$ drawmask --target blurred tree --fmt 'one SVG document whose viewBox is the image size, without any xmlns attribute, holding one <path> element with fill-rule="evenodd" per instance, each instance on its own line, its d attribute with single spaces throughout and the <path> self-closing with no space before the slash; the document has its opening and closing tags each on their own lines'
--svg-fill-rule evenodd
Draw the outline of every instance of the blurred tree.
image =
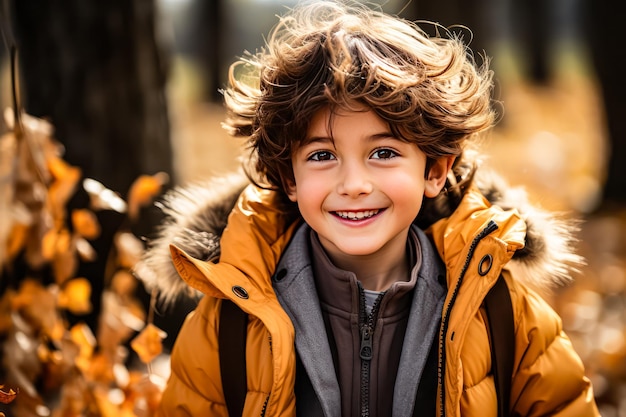
<svg viewBox="0 0 626 417">
<path fill-rule="evenodd" d="M 497 1 L 491 0 L 417 0 L 410 3 L 402 12 L 402 16 L 410 20 L 419 21 L 430 21 L 438 23 L 446 27 L 464 25 L 471 31 L 471 49 L 480 54 L 486 52 L 488 56 L 493 56 L 493 45 L 496 35 L 496 21 L 503 16 L 496 16 L 502 10 L 496 6 Z M 428 25 L 420 25 L 425 31 L 430 32 Z"/>
<path fill-rule="evenodd" d="M 169 28 L 172 53 L 190 63 L 193 68 L 198 71 L 200 84 L 194 85 L 194 92 L 201 101 L 221 102 L 222 97 L 219 91 L 225 84 L 227 66 L 239 51 L 228 51 L 227 38 L 239 38 L 241 34 L 232 35 L 227 32 L 229 25 L 229 17 L 228 8 L 223 0 L 156 0 L 161 7 Z"/>
<path fill-rule="evenodd" d="M 22 104 L 27 113 L 50 120 L 55 129 L 54 137 L 65 146 L 64 160 L 82 169 L 84 177 L 95 179 L 124 197 L 132 183 L 139 175 L 162 171 L 172 175 L 172 161 L 169 125 L 165 93 L 167 67 L 163 52 L 157 42 L 155 20 L 156 8 L 153 0 L 52 0 L 46 1 L 12 0 L 12 18 L 20 63 Z M 118 212 L 98 212 L 103 234 L 91 243 L 99 255 L 98 261 L 81 264 L 78 274 L 89 278 L 92 284 L 92 313 L 83 319 L 93 328 L 97 327 L 108 252 L 112 249 L 112 239 L 124 219 Z M 150 207 L 132 230 L 139 236 L 149 235 L 160 219 L 159 211 Z M 84 207 L 89 203 L 86 193 L 78 192 L 68 207 Z"/>
<path fill-rule="evenodd" d="M 14 2 L 15 24 L 21 66 L 24 107 L 29 114 L 50 119 L 55 127 L 56 136 L 66 147 L 65 159 L 70 163 L 82 167 L 85 175 L 100 181 L 113 190 L 125 193 L 138 175 L 165 171 L 171 174 L 172 166 L 166 99 L 164 92 L 167 70 L 163 52 L 157 43 L 155 33 L 155 6 L 153 0 L 110 0 L 105 2 L 94 0 L 52 0 L 48 1 L 20 0 Z"/>
<path fill-rule="evenodd" d="M 623 77 L 626 72 L 626 48 L 624 44 L 623 15 L 617 11 L 615 3 L 609 0 L 586 0 L 585 4 L 586 8 L 584 15 L 587 19 L 586 27 L 590 53 L 600 87 L 605 110 L 610 149 L 610 153 L 607 170 L 607 179 L 604 187 L 602 209 L 626 208 L 626 84 Z"/>
<path fill-rule="evenodd" d="M 410 3 L 403 14 L 412 20 L 429 20 L 441 23 L 445 28 L 454 25 L 465 25 L 471 30 L 473 37 L 470 47 L 477 52 L 485 51 L 497 67 L 502 46 L 512 51 L 513 55 L 520 55 L 517 63 L 520 71 L 527 80 L 536 84 L 547 84 L 551 82 L 554 74 L 555 53 L 565 44 L 579 41 L 580 19 L 580 0 L 526 0 L 522 1 L 510 0 L 418 0 Z"/>
<path fill-rule="evenodd" d="M 223 60 L 223 35 L 225 28 L 225 20 L 223 14 L 223 0 L 196 1 L 195 5 L 199 12 L 194 21 L 196 28 L 195 35 L 197 35 L 195 42 L 203 67 L 207 69 L 208 74 L 207 91 L 204 92 L 206 97 L 209 101 L 221 103 L 222 97 L 219 89 L 223 87 L 223 83 L 224 75 L 222 74 Z M 207 22 L 206 26 L 207 30 L 204 36 L 200 30 L 203 27 L 202 22 Z"/>
</svg>

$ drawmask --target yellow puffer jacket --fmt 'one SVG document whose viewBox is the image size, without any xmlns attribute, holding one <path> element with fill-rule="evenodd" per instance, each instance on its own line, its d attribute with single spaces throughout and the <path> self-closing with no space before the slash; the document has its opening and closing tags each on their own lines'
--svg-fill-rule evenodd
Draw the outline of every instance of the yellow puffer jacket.
<svg viewBox="0 0 626 417">
<path fill-rule="evenodd" d="M 522 253 L 527 237 L 528 219 L 523 220 L 517 210 L 504 210 L 489 203 L 477 189 L 473 188 L 468 192 L 452 215 L 435 223 L 428 231 L 447 268 L 448 294 L 443 308 L 448 330 L 441 336 L 445 341 L 443 391 L 446 416 L 497 416 L 494 381 L 490 374 L 491 358 L 482 301 L 502 271 L 510 290 L 514 314 L 516 347 L 511 397 L 512 416 L 598 416 L 591 386 L 584 374 L 583 365 L 562 329 L 561 320 L 545 301 L 508 270 L 509 262 L 517 250 Z M 274 194 L 248 185 L 236 203 L 221 238 L 221 255 L 218 263 L 197 259 L 175 246 L 171 246 L 171 254 L 177 271 L 187 284 L 204 295 L 196 309 L 186 320 L 176 340 L 171 356 L 171 375 L 164 393 L 158 416 L 228 416 L 221 385 L 217 337 L 221 299 L 228 298 L 249 314 L 246 356 L 248 390 L 243 416 L 295 416 L 295 399 L 293 391 L 295 374 L 294 329 L 273 292 L 270 277 L 296 226 L 287 224 L 284 216 L 275 209 Z M 475 238 L 493 220 L 499 227 L 476 243 Z M 244 288 L 250 296 L 246 299 L 237 297 L 233 289 L 236 285 Z M 545 277 L 552 273 L 563 274 L 563 270 L 547 271 L 537 271 Z"/>
</svg>

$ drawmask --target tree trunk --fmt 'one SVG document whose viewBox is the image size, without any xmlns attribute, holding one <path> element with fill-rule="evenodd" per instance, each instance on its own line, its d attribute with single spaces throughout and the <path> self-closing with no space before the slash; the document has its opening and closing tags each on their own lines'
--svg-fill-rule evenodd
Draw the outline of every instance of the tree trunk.
<svg viewBox="0 0 626 417">
<path fill-rule="evenodd" d="M 471 40 L 470 47 L 476 54 L 492 56 L 493 52 L 492 48 L 495 36 L 494 21 L 503 17 L 494 15 L 495 9 L 493 0 L 441 0 L 437 1 L 427 0 L 418 0 L 410 3 L 410 7 L 405 8 L 402 16 L 410 20 L 424 21 L 430 21 L 438 23 L 447 28 L 449 27 L 456 32 L 460 31 L 459 25 L 465 26 L 472 32 L 463 31 L 466 43 Z M 419 25 L 430 34 L 435 34 L 428 25 Z"/>
<path fill-rule="evenodd" d="M 16 0 L 12 4 L 21 74 L 22 104 L 27 113 L 50 120 L 55 129 L 54 137 L 65 146 L 64 159 L 70 164 L 82 168 L 84 178 L 93 178 L 125 197 L 133 181 L 140 175 L 164 171 L 172 176 L 172 165 L 169 124 L 165 95 L 166 67 L 155 33 L 155 5 L 153 0 L 50 0 L 46 1 Z M 111 211 L 97 213 L 103 233 L 91 242 L 99 256 L 95 262 L 81 263 L 78 274 L 91 280 L 93 313 L 83 318 L 92 328 L 96 329 L 105 277 L 107 256 L 113 246 L 113 237 L 125 220 L 125 215 Z M 138 236 L 148 236 L 162 217 L 156 208 L 149 208 L 131 230 Z M 67 209 L 87 206 L 89 202 L 86 193 L 77 192 Z"/>
<path fill-rule="evenodd" d="M 622 15 L 616 10 L 616 6 L 613 2 L 606 0 L 588 0 L 586 4 L 586 9 L 584 15 L 587 19 L 586 26 L 590 52 L 592 60 L 600 86 L 606 117 L 610 148 L 610 153 L 607 172 L 607 179 L 604 186 L 603 203 L 601 209 L 626 208 L 626 120 L 624 116 L 626 112 L 626 84 L 623 79 L 626 71 L 626 49 L 623 43 L 623 28 Z"/>
<path fill-rule="evenodd" d="M 47 1 L 15 0 L 15 14 L 23 89 L 23 103 L 27 112 L 33 115 L 50 119 L 56 130 L 55 137 L 65 145 L 67 162 L 81 167 L 86 177 L 93 178 L 124 195 L 137 176 L 161 171 L 172 172 L 169 126 L 165 95 L 166 67 L 155 37 L 155 6 L 152 0 L 51 0 Z"/>
</svg>

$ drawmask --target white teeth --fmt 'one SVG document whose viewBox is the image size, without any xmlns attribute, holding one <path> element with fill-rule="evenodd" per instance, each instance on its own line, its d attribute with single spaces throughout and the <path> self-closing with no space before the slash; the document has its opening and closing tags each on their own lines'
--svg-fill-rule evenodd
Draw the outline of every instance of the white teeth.
<svg viewBox="0 0 626 417">
<path fill-rule="evenodd" d="M 336 214 L 340 217 L 344 219 L 355 220 L 360 220 L 371 217 L 377 214 L 380 210 L 368 210 L 366 211 L 360 211 L 356 212 L 352 211 L 337 211 Z"/>
</svg>

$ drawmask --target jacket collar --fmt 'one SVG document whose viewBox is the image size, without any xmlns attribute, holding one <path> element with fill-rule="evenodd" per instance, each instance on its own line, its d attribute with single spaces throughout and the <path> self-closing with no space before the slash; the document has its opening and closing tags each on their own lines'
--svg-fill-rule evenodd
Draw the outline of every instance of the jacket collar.
<svg viewBox="0 0 626 417">
<path fill-rule="evenodd" d="M 309 226 L 303 225 L 296 232 L 279 263 L 273 278 L 273 285 L 279 301 L 293 323 L 296 333 L 295 345 L 312 384 L 326 416 L 337 416 L 336 411 L 341 409 L 338 383 L 336 377 L 323 319 L 309 255 L 308 241 L 310 230 Z M 444 284 L 445 268 L 432 244 L 424 232 L 415 227 L 413 229 L 420 243 L 423 261 L 419 270 L 411 307 L 412 313 L 407 327 L 394 395 L 394 416 L 410 416 L 417 392 L 419 381 L 433 341 L 439 328 L 440 317 L 446 290 Z"/>
<path fill-rule="evenodd" d="M 278 265 L 272 281 L 278 299 L 289 317 L 295 329 L 296 335 L 295 346 L 304 367 L 316 392 L 318 398 L 322 399 L 321 404 L 325 416 L 332 417 L 341 417 L 337 413 L 341 408 L 339 385 L 335 375 L 333 362 L 320 305 L 309 255 L 308 238 L 311 229 L 305 225 L 297 230 Z"/>
<path fill-rule="evenodd" d="M 570 280 L 572 271 L 576 271 L 582 260 L 573 249 L 578 223 L 560 214 L 549 213 L 530 204 L 522 189 L 511 187 L 494 173 L 479 169 L 473 185 L 457 207 L 450 208 L 446 214 L 433 214 L 434 218 L 442 219 L 431 226 L 428 231 L 437 245 L 438 251 L 448 265 L 459 261 L 460 250 L 476 231 L 488 223 L 491 218 L 495 218 L 499 225 L 496 238 L 504 244 L 506 257 L 514 259 L 509 268 L 517 270 L 516 278 L 536 289 L 547 289 Z M 179 294 L 198 295 L 180 277 L 171 260 L 169 247 L 173 243 L 194 258 L 202 260 L 217 259 L 220 255 L 220 237 L 227 223 L 227 218 L 239 196 L 248 183 L 244 175 L 236 174 L 223 178 L 215 178 L 205 182 L 179 187 L 169 192 L 160 204 L 167 218 L 152 241 L 134 270 L 148 288 L 157 288 L 164 299 L 173 301 Z M 517 251 L 511 256 L 506 252 Z"/>
</svg>

